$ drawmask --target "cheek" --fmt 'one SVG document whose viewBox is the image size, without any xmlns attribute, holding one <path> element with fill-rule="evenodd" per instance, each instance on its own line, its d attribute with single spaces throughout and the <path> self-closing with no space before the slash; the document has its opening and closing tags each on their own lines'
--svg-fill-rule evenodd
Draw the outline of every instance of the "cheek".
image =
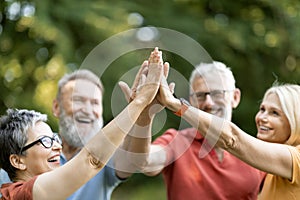
<svg viewBox="0 0 300 200">
<path fill-rule="evenodd" d="M 289 124 L 284 123 L 283 125 L 282 123 L 280 130 L 278 134 L 279 134 L 283 135 L 281 137 L 286 141 L 287 141 L 291 134 L 291 130 Z"/>
<path fill-rule="evenodd" d="M 103 109 L 102 106 L 97 106 L 95 110 L 96 110 L 97 113 L 100 117 L 103 113 Z"/>
<path fill-rule="evenodd" d="M 43 168 L 43 165 L 44 167 L 46 162 L 47 164 L 47 160 L 49 153 L 49 151 L 45 151 L 48 149 L 40 149 L 42 148 L 38 149 L 33 153 L 32 151 L 32 154 L 30 156 L 31 158 L 29 162 L 30 166 L 36 169 L 40 169 Z"/>
<path fill-rule="evenodd" d="M 258 113 L 257 112 L 254 119 L 256 124 L 258 124 L 258 123 L 260 119 L 260 114 Z"/>
<path fill-rule="evenodd" d="M 73 111 L 76 107 L 76 105 L 70 101 L 64 101 L 63 104 L 63 108 L 67 115 L 68 114 L 69 115 L 73 113 Z"/>
<path fill-rule="evenodd" d="M 192 106 L 197 108 L 200 107 L 197 100 L 195 98 L 191 97 L 190 96 L 189 100 Z"/>
</svg>

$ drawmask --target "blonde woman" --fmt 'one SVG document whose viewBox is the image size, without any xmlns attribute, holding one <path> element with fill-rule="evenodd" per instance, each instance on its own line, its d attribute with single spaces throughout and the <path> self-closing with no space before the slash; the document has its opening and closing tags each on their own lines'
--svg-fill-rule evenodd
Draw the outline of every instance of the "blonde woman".
<svg viewBox="0 0 300 200">
<path fill-rule="evenodd" d="M 293 200 L 300 199 L 300 108 L 299 104 L 300 96 L 300 85 L 290 84 L 275 85 L 266 91 L 255 119 L 257 130 L 257 138 L 251 136 L 229 121 L 210 114 L 188 105 L 178 99 L 174 98 L 167 86 L 165 79 L 160 88 L 160 92 L 159 99 L 162 104 L 174 112 L 181 113 L 182 117 L 194 127 L 198 129 L 200 133 L 213 144 L 224 149 L 254 167 L 263 171 L 267 172 L 266 178 L 259 199 L 266 200 Z"/>
</svg>

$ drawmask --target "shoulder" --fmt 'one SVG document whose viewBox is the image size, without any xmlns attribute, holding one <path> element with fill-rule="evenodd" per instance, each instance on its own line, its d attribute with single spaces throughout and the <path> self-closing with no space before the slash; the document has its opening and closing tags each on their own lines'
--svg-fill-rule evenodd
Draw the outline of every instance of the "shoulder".
<svg viewBox="0 0 300 200">
<path fill-rule="evenodd" d="M 23 181 L 12 183 L 3 184 L 1 190 L 2 195 L 4 198 L 5 199 L 32 199 L 32 192 L 33 186 L 38 176 L 35 176 L 35 177 L 26 182 Z"/>
<path fill-rule="evenodd" d="M 196 132 L 192 130 L 196 130 L 192 128 L 180 130 L 177 130 L 173 128 L 166 130 L 162 135 L 157 138 L 167 138 L 169 137 L 173 138 L 179 136 L 187 137 L 195 135 Z"/>
</svg>

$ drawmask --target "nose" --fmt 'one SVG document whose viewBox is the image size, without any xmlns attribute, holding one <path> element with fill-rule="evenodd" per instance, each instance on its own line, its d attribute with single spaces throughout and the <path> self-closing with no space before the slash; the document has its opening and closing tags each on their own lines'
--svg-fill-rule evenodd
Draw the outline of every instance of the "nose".
<svg viewBox="0 0 300 200">
<path fill-rule="evenodd" d="M 268 117 L 266 113 L 267 112 L 263 112 L 263 113 L 258 114 L 258 116 L 257 116 L 259 120 L 263 121 L 264 122 L 268 121 Z"/>
<path fill-rule="evenodd" d="M 85 113 L 89 115 L 92 115 L 94 111 L 93 106 L 90 101 L 86 101 L 82 107 L 81 106 L 81 110 Z"/>
<path fill-rule="evenodd" d="M 61 150 L 62 148 L 62 144 L 61 144 L 58 142 L 54 140 L 53 143 L 52 149 L 55 150 Z"/>
<path fill-rule="evenodd" d="M 201 103 L 200 104 L 203 109 L 204 110 L 211 109 L 211 108 L 214 104 L 214 102 L 209 94 L 206 94 L 205 96 L 205 100 Z"/>
</svg>

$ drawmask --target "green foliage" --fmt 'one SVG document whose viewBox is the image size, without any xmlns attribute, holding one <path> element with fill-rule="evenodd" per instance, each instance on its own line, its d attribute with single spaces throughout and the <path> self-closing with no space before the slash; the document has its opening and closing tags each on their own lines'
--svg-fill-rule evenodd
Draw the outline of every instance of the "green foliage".
<svg viewBox="0 0 300 200">
<path fill-rule="evenodd" d="M 296 0 L 255 0 L 251 1 L 241 0 L 230 1 L 212 0 L 173 0 L 155 1 L 133 0 L 129 1 L 115 0 L 108 1 L 76 0 L 1 0 L 0 5 L 0 105 L 0 113 L 4 112 L 7 107 L 12 107 L 36 109 L 49 115 L 51 127 L 57 131 L 57 122 L 52 115 L 51 110 L 52 101 L 56 93 L 57 82 L 62 75 L 79 67 L 90 51 L 97 45 L 106 39 L 120 32 L 133 28 L 148 26 L 162 27 L 178 31 L 185 34 L 199 42 L 207 51 L 213 59 L 221 61 L 231 67 L 236 77 L 237 85 L 242 90 L 242 98 L 241 103 L 234 113 L 233 119 L 238 125 L 255 136 L 255 128 L 254 117 L 264 92 L 274 81 L 300 83 L 300 2 Z M 110 107 L 111 93 L 120 77 L 133 66 L 147 58 L 150 48 L 140 52 L 132 52 L 114 61 L 109 68 L 101 78 L 105 86 L 104 109 L 104 117 L 107 122 L 113 117 Z M 165 51 L 165 60 L 170 62 L 171 66 L 187 78 L 193 68 L 184 59 Z M 169 118 L 161 132 L 167 128 L 178 126 L 178 118 L 168 114 Z M 134 18 L 130 18 L 133 12 L 142 18 Z M 117 46 L 111 50 L 118 50 Z"/>
</svg>

